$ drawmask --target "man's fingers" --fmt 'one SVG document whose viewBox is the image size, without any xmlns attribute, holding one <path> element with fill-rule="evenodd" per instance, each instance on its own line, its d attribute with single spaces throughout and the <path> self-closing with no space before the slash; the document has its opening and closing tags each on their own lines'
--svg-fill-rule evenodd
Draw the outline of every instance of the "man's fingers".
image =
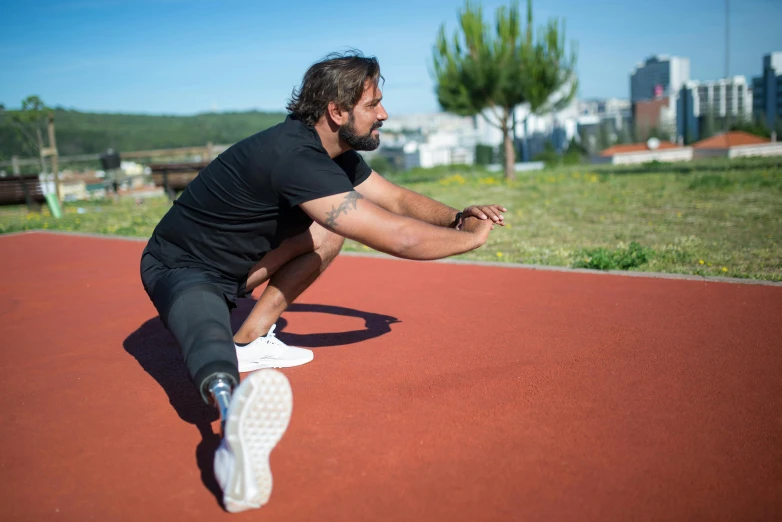
<svg viewBox="0 0 782 522">
<path fill-rule="evenodd" d="M 498 210 L 490 206 L 484 206 L 486 207 L 482 207 L 483 212 L 490 218 L 495 222 L 499 222 L 502 217 Z"/>
<path fill-rule="evenodd" d="M 464 212 L 469 215 L 471 215 L 480 219 L 487 219 L 487 216 L 477 207 L 468 207 Z"/>
<path fill-rule="evenodd" d="M 506 208 L 500 205 L 496 204 L 491 204 L 493 205 L 486 205 L 486 207 L 492 208 L 495 212 L 499 213 L 503 212 L 507 212 Z"/>
<path fill-rule="evenodd" d="M 473 216 L 482 219 L 491 219 L 493 222 L 498 223 L 504 219 L 502 212 L 507 212 L 506 208 L 496 204 L 491 205 L 473 206 L 467 208 L 463 211 L 465 216 Z"/>
</svg>

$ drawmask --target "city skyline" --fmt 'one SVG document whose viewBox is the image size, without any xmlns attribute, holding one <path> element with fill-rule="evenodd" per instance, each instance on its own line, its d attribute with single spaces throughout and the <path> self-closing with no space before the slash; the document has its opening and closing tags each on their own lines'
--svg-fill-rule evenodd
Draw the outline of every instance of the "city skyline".
<svg viewBox="0 0 782 522">
<path fill-rule="evenodd" d="M 5 7 L 8 26 L 0 38 L 0 56 L 7 74 L 0 87 L 0 104 L 16 109 L 24 97 L 37 93 L 48 105 L 92 112 L 172 114 L 253 110 L 282 111 L 291 91 L 309 65 L 327 53 L 354 47 L 379 58 L 385 79 L 385 103 L 390 114 L 409 114 L 439 111 L 429 70 L 432 46 L 439 25 L 444 22 L 449 32 L 455 30 L 457 13 L 464 2 L 439 0 L 421 6 L 404 0 L 390 6 L 362 5 L 353 18 L 344 15 L 353 4 L 342 2 L 327 6 L 313 2 L 263 8 L 256 3 L 164 0 L 126 3 L 107 1 L 40 2 L 34 6 L 16 4 Z M 566 21 L 566 40 L 578 42 L 579 99 L 629 98 L 629 77 L 636 64 L 656 54 L 690 58 L 692 80 L 714 80 L 724 77 L 724 2 L 697 0 L 685 4 L 664 0 L 645 12 L 616 0 L 589 6 L 570 0 L 551 0 L 533 4 L 536 27 L 553 15 Z M 743 75 L 749 80 L 761 73 L 763 54 L 782 49 L 782 33 L 772 29 L 782 22 L 782 3 L 765 0 L 749 0 L 731 5 L 730 76 Z M 492 21 L 496 7 L 507 2 L 483 2 L 485 15 Z"/>
</svg>

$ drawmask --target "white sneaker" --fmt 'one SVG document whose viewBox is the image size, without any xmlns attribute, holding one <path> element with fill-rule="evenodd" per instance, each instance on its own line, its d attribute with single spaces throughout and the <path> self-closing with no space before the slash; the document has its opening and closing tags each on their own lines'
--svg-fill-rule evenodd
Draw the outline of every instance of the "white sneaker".
<svg viewBox="0 0 782 522">
<path fill-rule="evenodd" d="M 269 462 L 271 452 L 287 428 L 292 413 L 292 392 L 288 379 L 280 372 L 268 369 L 251 374 L 244 379 L 234 392 L 227 414 L 223 439 L 215 454 L 214 463 L 215 476 L 223 492 L 223 502 L 227 511 L 234 513 L 262 506 L 268 502 L 272 489 L 272 477 Z"/>
<path fill-rule="evenodd" d="M 258 338 L 245 346 L 235 345 L 240 372 L 248 372 L 264 368 L 274 368 L 291 367 L 305 364 L 313 360 L 314 355 L 311 350 L 288 346 L 277 338 L 273 333 L 277 325 L 272 325 L 266 336 Z"/>
</svg>

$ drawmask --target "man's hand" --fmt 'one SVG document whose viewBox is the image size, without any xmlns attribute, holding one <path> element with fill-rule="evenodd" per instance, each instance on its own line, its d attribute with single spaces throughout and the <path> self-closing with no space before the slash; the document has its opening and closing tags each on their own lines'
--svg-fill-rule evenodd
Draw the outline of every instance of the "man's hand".
<svg viewBox="0 0 782 522">
<path fill-rule="evenodd" d="M 504 226 L 504 218 L 502 213 L 507 211 L 506 208 L 496 204 L 490 205 L 475 205 L 465 208 L 462 212 L 460 222 L 456 224 L 456 229 L 462 229 L 464 221 L 469 217 L 474 217 L 480 220 L 489 220 L 494 223 Z"/>
<path fill-rule="evenodd" d="M 462 220 L 461 231 L 475 235 L 479 242 L 479 246 L 483 245 L 488 238 L 490 232 L 494 227 L 494 221 L 487 219 L 482 219 L 471 216 Z"/>
</svg>

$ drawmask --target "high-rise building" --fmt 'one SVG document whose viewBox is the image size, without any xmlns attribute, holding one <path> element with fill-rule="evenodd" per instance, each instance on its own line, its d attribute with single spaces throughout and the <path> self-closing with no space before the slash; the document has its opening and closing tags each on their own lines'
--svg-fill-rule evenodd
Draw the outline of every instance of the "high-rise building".
<svg viewBox="0 0 782 522">
<path fill-rule="evenodd" d="M 670 96 L 660 97 L 655 99 L 638 101 L 633 104 L 633 124 L 634 136 L 636 141 L 644 141 L 653 136 L 674 140 L 675 136 L 676 128 L 676 102 L 677 96 L 674 94 Z"/>
<path fill-rule="evenodd" d="M 685 82 L 689 81 L 690 75 L 690 62 L 688 58 L 663 55 L 655 55 L 638 64 L 631 74 L 630 83 L 633 128 L 636 141 L 643 140 L 654 134 L 673 138 L 676 132 L 677 102 L 680 91 Z"/>
<path fill-rule="evenodd" d="M 764 56 L 762 76 L 753 78 L 752 82 L 753 96 L 753 115 L 755 119 L 761 120 L 771 129 L 776 129 L 782 118 L 782 52 L 774 52 Z"/>
<path fill-rule="evenodd" d="M 690 60 L 686 58 L 663 55 L 656 55 L 638 64 L 631 74 L 630 82 L 631 104 L 641 101 L 666 97 L 676 97 L 684 83 L 690 79 Z"/>
<path fill-rule="evenodd" d="M 753 95 L 744 76 L 736 76 L 731 78 L 705 82 L 691 81 L 685 82 L 677 98 L 676 117 L 676 129 L 678 137 L 689 142 L 696 141 L 723 130 L 732 123 L 747 120 L 751 118 L 753 104 Z"/>
</svg>

